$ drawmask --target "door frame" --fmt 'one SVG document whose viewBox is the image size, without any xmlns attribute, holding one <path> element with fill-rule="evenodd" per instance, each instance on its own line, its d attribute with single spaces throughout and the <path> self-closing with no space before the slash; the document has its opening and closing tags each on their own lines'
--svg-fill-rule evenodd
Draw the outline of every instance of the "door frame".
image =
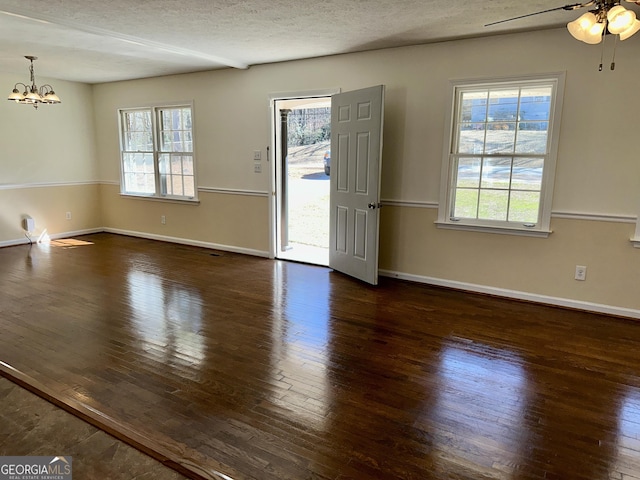
<svg viewBox="0 0 640 480">
<path fill-rule="evenodd" d="M 328 89 L 309 90 L 286 92 L 280 92 L 269 94 L 269 107 L 271 139 L 268 158 L 269 164 L 270 185 L 269 218 L 269 258 L 274 260 L 277 256 L 277 247 L 278 243 L 277 236 L 278 232 L 277 223 L 279 221 L 278 214 L 279 209 L 278 186 L 281 179 L 279 176 L 280 170 L 276 167 L 279 161 L 278 157 L 280 136 L 280 128 L 279 124 L 280 120 L 279 112 L 276 111 L 276 102 L 282 100 L 309 99 L 321 97 L 328 97 L 341 92 L 341 88 L 332 88 Z"/>
</svg>

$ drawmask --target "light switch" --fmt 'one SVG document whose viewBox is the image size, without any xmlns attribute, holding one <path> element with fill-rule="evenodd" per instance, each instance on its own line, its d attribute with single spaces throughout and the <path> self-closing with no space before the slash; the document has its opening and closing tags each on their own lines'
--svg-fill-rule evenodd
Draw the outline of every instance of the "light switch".
<svg viewBox="0 0 640 480">
<path fill-rule="evenodd" d="M 260 150 L 256 150 L 255 152 L 254 150 L 254 161 L 260 161 L 261 159 L 261 152 Z"/>
</svg>

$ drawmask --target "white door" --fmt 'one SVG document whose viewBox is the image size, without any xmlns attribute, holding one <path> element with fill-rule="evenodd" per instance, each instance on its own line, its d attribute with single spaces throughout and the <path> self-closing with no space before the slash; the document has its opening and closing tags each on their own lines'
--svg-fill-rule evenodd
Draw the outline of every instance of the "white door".
<svg viewBox="0 0 640 480">
<path fill-rule="evenodd" d="M 378 269 L 380 182 L 384 104 L 384 85 L 332 95 L 331 116 L 330 212 L 330 236 L 329 267 L 374 285 L 378 282 Z"/>
</svg>

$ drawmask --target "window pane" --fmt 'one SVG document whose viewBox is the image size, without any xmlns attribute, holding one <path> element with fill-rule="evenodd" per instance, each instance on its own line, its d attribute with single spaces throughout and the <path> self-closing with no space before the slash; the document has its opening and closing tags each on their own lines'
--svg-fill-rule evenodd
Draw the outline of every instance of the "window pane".
<svg viewBox="0 0 640 480">
<path fill-rule="evenodd" d="M 516 153 L 545 154 L 547 150 L 548 128 L 548 122 L 520 122 L 517 134 L 517 140 L 515 149 Z"/>
<path fill-rule="evenodd" d="M 485 134 L 485 123 L 470 123 L 461 125 L 461 130 L 459 131 L 458 140 L 457 153 L 476 154 L 482 154 L 484 150 Z"/>
<path fill-rule="evenodd" d="M 172 121 L 172 110 L 161 110 L 161 127 L 159 127 L 163 130 L 170 130 L 173 128 Z"/>
<path fill-rule="evenodd" d="M 146 151 L 153 151 L 153 141 L 152 132 L 148 131 L 149 132 L 145 132 L 135 133 L 133 138 L 135 142 L 133 150 Z"/>
<path fill-rule="evenodd" d="M 150 194 L 155 193 L 155 184 L 154 175 L 139 173 L 137 174 L 131 173 L 125 175 L 125 193 Z"/>
<path fill-rule="evenodd" d="M 487 104 L 488 91 L 481 91 L 479 92 L 463 92 L 461 96 L 460 117 L 460 122 L 486 122 Z"/>
<path fill-rule="evenodd" d="M 521 91 L 520 109 L 519 116 L 521 121 L 536 120 L 549 120 L 550 116 L 551 98 L 552 89 L 551 86 L 541 86 L 543 87 L 523 88 Z"/>
<path fill-rule="evenodd" d="M 136 156 L 136 162 L 137 168 L 141 169 L 144 173 L 153 174 L 155 169 L 154 167 L 153 156 L 152 154 L 142 154 L 138 153 Z"/>
<path fill-rule="evenodd" d="M 465 187 L 478 188 L 480 179 L 480 171 L 481 159 L 476 157 L 474 158 L 463 158 L 459 159 L 457 172 L 456 183 L 456 187 Z"/>
<path fill-rule="evenodd" d="M 515 89 L 499 90 L 494 90 L 489 93 L 488 122 L 515 122 L 518 117 L 518 110 L 520 89 L 516 88 Z"/>
<path fill-rule="evenodd" d="M 509 209 L 509 221 L 517 221 L 527 223 L 537 223 L 538 217 L 540 198 L 540 192 L 534 191 L 527 192 L 519 191 L 515 191 L 511 193 Z"/>
<path fill-rule="evenodd" d="M 170 155 L 167 154 L 163 154 L 159 156 L 159 168 L 160 174 L 168 174 L 170 170 Z"/>
<path fill-rule="evenodd" d="M 183 165 L 183 173 L 186 175 L 194 175 L 193 158 L 193 157 L 184 156 L 182 157 Z"/>
<path fill-rule="evenodd" d="M 173 176 L 172 179 L 172 188 L 173 186 L 172 193 L 174 195 L 184 195 L 184 193 L 182 185 L 182 176 Z"/>
<path fill-rule="evenodd" d="M 169 175 L 161 174 L 159 179 L 160 185 L 160 191 L 161 195 L 167 195 L 172 193 L 167 190 L 169 184 L 170 187 L 170 177 Z"/>
<path fill-rule="evenodd" d="M 480 195 L 478 213 L 478 218 L 489 220 L 496 220 L 507 221 L 507 211 L 509 196 L 509 191 L 505 190 L 481 190 Z"/>
<path fill-rule="evenodd" d="M 124 112 L 124 125 L 125 131 L 149 131 L 151 128 L 151 110 L 141 110 L 139 111 L 134 111 Z"/>
<path fill-rule="evenodd" d="M 458 188 L 456 191 L 455 202 L 454 200 L 455 206 L 453 216 L 457 218 L 477 218 L 478 200 L 478 195 L 479 191 L 476 189 L 470 189 Z"/>
<path fill-rule="evenodd" d="M 192 152 L 193 150 L 192 132 L 190 130 L 186 130 L 188 131 L 185 131 L 183 136 L 184 146 L 184 151 L 188 152 Z"/>
<path fill-rule="evenodd" d="M 153 148 L 152 134 L 151 111 L 146 109 L 145 111 L 123 112 L 123 130 L 124 150 L 131 151 L 151 151 Z"/>
<path fill-rule="evenodd" d="M 482 172 L 482 177 L 481 188 L 507 189 L 510 187 L 511 169 L 511 158 L 485 158 L 483 163 Z"/>
<path fill-rule="evenodd" d="M 190 197 L 195 197 L 195 181 L 193 176 L 185 176 L 183 177 L 184 189 L 184 195 Z"/>
<path fill-rule="evenodd" d="M 513 122 L 509 123 L 496 123 L 488 124 L 487 128 L 485 144 L 485 153 L 489 154 L 494 153 L 513 153 L 515 146 L 516 123 Z"/>
<path fill-rule="evenodd" d="M 182 173 L 182 164 L 181 157 L 177 156 L 172 156 L 171 159 L 171 173 L 175 175 L 181 175 Z"/>
<path fill-rule="evenodd" d="M 161 142 L 160 147 L 160 151 L 167 152 L 167 151 L 171 151 L 171 135 L 170 133 L 165 131 L 160 136 Z"/>
<path fill-rule="evenodd" d="M 543 170 L 543 159 L 529 159 L 517 158 L 514 160 L 511 186 L 512 189 L 523 190 L 533 190 L 540 191 L 542 186 Z"/>
<path fill-rule="evenodd" d="M 127 172 L 142 173 L 154 173 L 153 159 L 153 155 L 150 153 L 123 153 L 123 171 Z"/>
<path fill-rule="evenodd" d="M 148 194 L 155 194 L 155 179 L 153 159 L 153 154 L 149 153 L 123 153 L 123 164 L 124 184 L 123 188 L 125 193 Z"/>
</svg>

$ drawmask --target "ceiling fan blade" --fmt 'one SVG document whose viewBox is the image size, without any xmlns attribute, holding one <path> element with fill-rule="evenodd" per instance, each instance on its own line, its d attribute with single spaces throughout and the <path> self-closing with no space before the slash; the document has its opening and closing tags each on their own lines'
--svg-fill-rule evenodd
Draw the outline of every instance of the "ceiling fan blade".
<svg viewBox="0 0 640 480">
<path fill-rule="evenodd" d="M 581 8 L 595 4 L 595 0 L 583 4 L 577 3 L 549 9 L 536 12 L 515 17 L 486 24 L 484 26 L 486 27 L 507 22 L 529 17 L 537 15 L 554 11 L 563 10 L 573 10 Z"/>
</svg>

